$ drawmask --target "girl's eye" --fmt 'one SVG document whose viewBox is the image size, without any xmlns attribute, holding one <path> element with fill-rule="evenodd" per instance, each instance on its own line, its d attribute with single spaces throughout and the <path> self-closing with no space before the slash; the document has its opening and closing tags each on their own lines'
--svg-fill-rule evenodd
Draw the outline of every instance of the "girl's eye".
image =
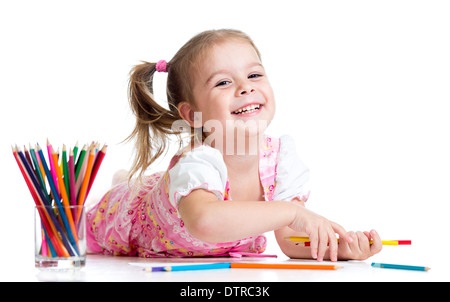
<svg viewBox="0 0 450 302">
<path fill-rule="evenodd" d="M 260 74 L 252 74 L 251 75 L 250 74 L 248 78 L 250 78 L 248 79 L 261 77 L 263 76 Z"/>
<path fill-rule="evenodd" d="M 221 81 L 215 85 L 217 86 L 215 87 L 222 86 L 226 85 L 230 83 L 230 81 L 223 80 L 225 81 Z"/>
</svg>

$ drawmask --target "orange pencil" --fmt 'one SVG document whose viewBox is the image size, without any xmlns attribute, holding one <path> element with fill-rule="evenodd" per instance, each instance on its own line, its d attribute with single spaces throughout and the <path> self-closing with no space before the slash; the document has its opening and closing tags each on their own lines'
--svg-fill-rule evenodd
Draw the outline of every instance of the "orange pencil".
<svg viewBox="0 0 450 302">
<path fill-rule="evenodd" d="M 303 269 L 326 270 L 335 270 L 343 267 L 340 266 L 332 265 L 309 264 L 296 264 L 282 263 L 278 264 L 262 263 L 231 263 L 231 268 L 241 268 L 264 269 Z"/>
<path fill-rule="evenodd" d="M 86 171 L 84 175 L 83 182 L 78 196 L 78 200 L 77 201 L 78 205 L 83 205 L 85 200 L 88 186 L 91 173 L 92 172 L 93 162 L 95 154 L 95 149 L 91 146 L 89 149 L 89 156 Z M 80 216 L 81 212 L 81 206 L 78 210 L 78 217 Z"/>
</svg>

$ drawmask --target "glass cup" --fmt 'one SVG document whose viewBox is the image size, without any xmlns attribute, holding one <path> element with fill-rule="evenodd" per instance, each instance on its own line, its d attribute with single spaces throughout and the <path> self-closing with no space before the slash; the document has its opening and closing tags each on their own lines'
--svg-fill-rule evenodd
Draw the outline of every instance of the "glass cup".
<svg viewBox="0 0 450 302">
<path fill-rule="evenodd" d="M 46 206 L 35 206 L 35 267 L 41 269 L 52 269 L 61 270 L 81 268 L 85 266 L 86 256 L 86 215 L 84 206 L 66 206 L 62 205 Z"/>
</svg>

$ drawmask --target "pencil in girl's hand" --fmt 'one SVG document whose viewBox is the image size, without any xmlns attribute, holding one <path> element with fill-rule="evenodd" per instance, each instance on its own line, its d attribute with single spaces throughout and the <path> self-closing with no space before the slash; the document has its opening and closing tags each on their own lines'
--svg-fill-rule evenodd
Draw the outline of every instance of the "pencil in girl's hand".
<svg viewBox="0 0 450 302">
<path fill-rule="evenodd" d="M 286 240 L 297 242 L 302 242 L 303 244 L 301 245 L 306 246 L 310 246 L 310 241 L 308 237 L 289 236 L 283 238 Z M 393 240 L 385 241 L 387 240 L 382 240 L 382 244 L 385 245 L 411 245 L 411 240 Z M 370 242 L 371 245 L 373 243 L 371 239 Z M 339 239 L 337 237 L 337 239 L 339 243 Z"/>
</svg>

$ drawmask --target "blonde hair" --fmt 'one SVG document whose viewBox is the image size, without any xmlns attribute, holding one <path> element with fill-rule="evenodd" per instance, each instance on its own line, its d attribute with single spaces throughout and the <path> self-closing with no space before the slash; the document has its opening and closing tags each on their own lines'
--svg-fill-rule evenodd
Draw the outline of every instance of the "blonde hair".
<svg viewBox="0 0 450 302">
<path fill-rule="evenodd" d="M 178 104 L 183 101 L 194 105 L 194 99 L 192 91 L 192 72 L 198 63 L 200 58 L 204 57 L 213 46 L 228 39 L 237 39 L 250 43 L 260 58 L 260 53 L 249 36 L 239 30 L 222 29 L 205 31 L 195 36 L 182 46 L 175 55 L 167 64 L 167 86 L 166 91 L 169 110 L 163 107 L 155 101 L 153 90 L 153 77 L 156 70 L 156 63 L 143 62 L 133 67 L 130 73 L 129 88 L 129 102 L 136 119 L 136 124 L 131 134 L 127 137 L 125 141 L 135 140 L 136 151 L 129 178 L 139 172 L 140 178 L 149 166 L 167 150 L 170 135 L 178 135 L 181 142 L 180 131 L 172 129 L 173 123 L 182 119 L 178 111 Z"/>
</svg>

